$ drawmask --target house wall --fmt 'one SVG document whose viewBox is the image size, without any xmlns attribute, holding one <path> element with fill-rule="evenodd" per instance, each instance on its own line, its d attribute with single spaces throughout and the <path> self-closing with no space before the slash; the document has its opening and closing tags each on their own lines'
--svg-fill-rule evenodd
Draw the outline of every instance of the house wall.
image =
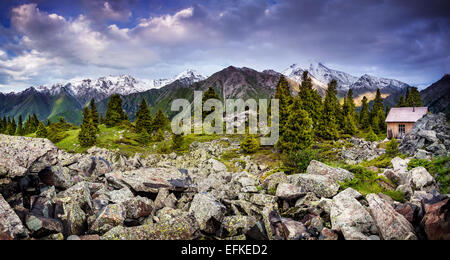
<svg viewBox="0 0 450 260">
<path fill-rule="evenodd" d="M 409 133 L 414 126 L 415 123 L 411 123 L 409 122 L 407 123 L 397 122 L 395 123 L 387 123 L 387 133 L 388 137 L 390 137 L 389 135 L 390 131 L 392 131 L 393 136 L 398 139 L 401 139 L 402 137 L 403 136 L 399 136 L 399 125 L 405 125 L 406 134 Z"/>
</svg>

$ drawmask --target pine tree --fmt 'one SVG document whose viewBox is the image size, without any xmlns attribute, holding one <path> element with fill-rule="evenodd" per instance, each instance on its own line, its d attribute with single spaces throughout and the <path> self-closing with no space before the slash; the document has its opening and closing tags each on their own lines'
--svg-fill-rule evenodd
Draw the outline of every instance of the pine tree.
<svg viewBox="0 0 450 260">
<path fill-rule="evenodd" d="M 416 87 L 413 87 L 409 93 L 409 95 L 406 101 L 408 107 L 422 107 L 423 105 L 423 104 L 420 93 Z"/>
<path fill-rule="evenodd" d="M 362 108 L 361 110 L 359 119 L 360 129 L 365 130 L 367 130 L 370 126 L 370 122 L 369 107 L 368 100 L 364 95 L 362 102 Z"/>
<path fill-rule="evenodd" d="M 154 137 L 154 139 L 157 143 L 158 142 L 164 141 L 164 133 L 162 129 L 158 129 Z"/>
<path fill-rule="evenodd" d="M 6 128 L 6 122 L 5 124 L 6 119 L 4 116 L 3 119 L 0 120 L 0 134 L 3 134 L 5 132 Z"/>
<path fill-rule="evenodd" d="M 47 121 L 46 126 L 51 126 L 52 123 L 51 122 L 48 118 Z"/>
<path fill-rule="evenodd" d="M 18 121 L 17 129 L 16 134 L 18 136 L 22 136 L 24 135 L 24 131 L 23 124 L 22 115 L 20 115 Z"/>
<path fill-rule="evenodd" d="M 309 115 L 309 116 L 313 121 L 313 125 L 316 127 L 321 117 L 322 103 L 322 99 L 320 95 L 317 91 L 313 89 L 311 78 L 309 76 L 307 71 L 304 71 L 302 78 L 302 83 L 300 86 L 299 96 L 302 102 L 302 107 Z"/>
<path fill-rule="evenodd" d="M 169 124 L 169 120 L 166 115 L 161 111 L 163 110 L 158 110 L 152 122 L 152 126 L 151 128 L 152 132 L 153 132 L 159 129 L 166 129 Z"/>
<path fill-rule="evenodd" d="M 244 152 L 244 153 L 249 154 L 253 154 L 258 151 L 258 150 L 260 146 L 258 141 L 253 135 L 247 134 L 246 135 L 244 139 L 240 144 L 240 146 Z"/>
<path fill-rule="evenodd" d="M 339 117 L 339 103 L 337 97 L 337 82 L 334 80 L 329 83 L 326 93 L 322 113 L 321 115 L 322 117 L 319 123 L 317 132 L 316 133 L 318 136 L 326 140 L 336 140 L 339 135 L 338 130 L 339 126 L 337 121 Z"/>
<path fill-rule="evenodd" d="M 15 135 L 17 126 L 14 118 L 13 118 L 8 125 L 7 130 L 7 134 L 12 136 Z"/>
<path fill-rule="evenodd" d="M 105 118 L 105 123 L 107 127 L 113 127 L 118 125 L 121 121 L 126 120 L 127 120 L 127 115 L 124 113 L 122 105 L 122 100 L 120 96 L 121 95 L 116 94 L 111 96 L 109 101 L 107 105 L 106 117 Z"/>
<path fill-rule="evenodd" d="M 397 106 L 398 107 L 406 107 L 406 103 L 404 97 L 402 96 L 400 96 Z"/>
<path fill-rule="evenodd" d="M 152 120 L 153 120 L 149 109 L 145 100 L 146 99 L 142 99 L 141 103 L 136 114 L 136 133 L 140 133 L 144 131 L 144 129 L 147 133 L 151 131 L 152 131 Z"/>
<path fill-rule="evenodd" d="M 95 104 L 95 100 L 93 99 L 91 99 L 90 104 L 90 108 L 91 118 L 93 122 L 96 129 L 98 129 L 99 123 L 99 115 Z"/>
<path fill-rule="evenodd" d="M 277 86 L 275 94 L 275 99 L 279 99 L 279 116 L 280 134 L 282 134 L 282 129 L 288 118 L 290 113 L 290 106 L 292 103 L 293 98 L 292 97 L 290 90 L 289 84 L 285 77 L 282 75 Z"/>
<path fill-rule="evenodd" d="M 151 140 L 151 136 L 150 135 L 144 127 L 138 134 L 138 140 L 137 140 L 140 144 L 147 145 L 149 144 Z"/>
<path fill-rule="evenodd" d="M 209 87 L 207 91 L 204 94 L 202 100 L 202 107 L 204 107 L 205 102 L 210 99 L 215 99 L 220 100 L 214 89 L 211 87 Z M 214 109 L 216 108 L 212 107 L 211 111 L 206 113 L 204 112 L 203 111 L 202 116 L 203 120 L 210 114 L 211 114 L 216 110 Z"/>
<path fill-rule="evenodd" d="M 348 94 L 344 97 L 343 114 L 344 118 L 343 119 L 343 126 L 342 130 L 344 134 L 352 135 L 356 134 L 358 130 L 357 125 L 355 106 L 355 104 L 353 98 L 353 93 L 352 89 L 349 89 Z"/>
<path fill-rule="evenodd" d="M 36 136 L 39 138 L 46 138 L 47 136 L 47 130 L 43 123 L 41 122 L 40 122 L 37 129 Z"/>
<path fill-rule="evenodd" d="M 374 104 L 372 108 L 370 113 L 371 117 L 371 125 L 373 130 L 376 134 L 380 134 L 385 131 L 386 127 L 385 118 L 385 111 L 381 94 L 380 89 L 378 89 L 377 92 L 374 102 Z"/>
<path fill-rule="evenodd" d="M 181 135 L 174 134 L 172 140 L 172 148 L 173 150 L 177 150 L 181 148 L 183 143 L 184 138 L 183 135 L 179 134 Z"/>
<path fill-rule="evenodd" d="M 307 148 L 312 144 L 313 138 L 313 123 L 311 119 L 306 111 L 302 109 L 301 105 L 301 101 L 299 98 L 295 98 L 291 108 L 290 109 L 291 113 L 283 127 L 283 131 L 281 135 L 277 146 L 282 152 L 293 151 Z"/>
<path fill-rule="evenodd" d="M 386 148 L 386 155 L 392 157 L 396 156 L 399 152 L 398 147 L 398 141 L 394 138 L 387 143 Z"/>
<path fill-rule="evenodd" d="M 86 108 L 83 111 L 83 118 L 80 131 L 78 137 L 79 142 L 82 147 L 89 147 L 93 146 L 96 142 L 97 137 L 96 134 L 97 134 L 97 130 L 95 127 L 93 120 L 92 120 L 90 111 L 88 107 L 84 107 Z"/>
<path fill-rule="evenodd" d="M 376 134 L 374 132 L 370 126 L 369 128 L 368 133 L 365 139 L 367 141 L 374 142 L 378 140 L 378 138 Z"/>
</svg>

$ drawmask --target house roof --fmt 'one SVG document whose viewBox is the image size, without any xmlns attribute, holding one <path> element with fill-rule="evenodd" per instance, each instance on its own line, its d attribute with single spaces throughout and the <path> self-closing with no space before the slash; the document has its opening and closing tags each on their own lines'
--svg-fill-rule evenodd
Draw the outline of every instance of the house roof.
<svg viewBox="0 0 450 260">
<path fill-rule="evenodd" d="M 414 123 L 420 119 L 429 112 L 427 107 L 402 107 L 400 108 L 392 108 L 389 113 L 386 119 L 387 124 L 388 123 L 397 122 L 414 122 Z"/>
</svg>

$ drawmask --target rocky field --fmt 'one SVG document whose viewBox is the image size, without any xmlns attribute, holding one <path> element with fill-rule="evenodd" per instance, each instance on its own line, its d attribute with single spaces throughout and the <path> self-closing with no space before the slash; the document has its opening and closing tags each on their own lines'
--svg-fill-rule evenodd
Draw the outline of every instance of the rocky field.
<svg viewBox="0 0 450 260">
<path fill-rule="evenodd" d="M 49 141 L 44 139 L 0 135 L 0 239 L 101 240 L 150 240 L 241 239 L 272 240 L 427 240 L 450 239 L 450 204 L 449 195 L 439 193 L 439 185 L 425 167 L 407 168 L 411 158 L 394 158 L 388 168 L 378 170 L 379 176 L 394 184 L 392 188 L 402 193 L 405 201 L 396 201 L 381 193 L 363 194 L 352 188 L 344 188 L 343 183 L 362 177 L 347 170 L 333 167 L 314 160 L 309 165 L 305 173 L 287 175 L 283 172 L 275 172 L 264 164 L 255 162 L 249 156 L 229 163 L 238 169 L 234 173 L 219 158 L 226 152 L 239 148 L 239 143 L 227 138 L 208 142 L 191 144 L 189 152 L 182 155 L 173 154 L 126 157 L 115 152 L 93 147 L 84 154 L 71 154 L 57 148 Z M 385 153 L 378 144 L 352 139 L 353 147 L 336 152 L 345 160 L 354 163 L 375 158 Z M 430 157 L 434 152 L 427 148 L 435 143 L 440 144 L 440 136 L 427 133 L 436 140 L 424 142 L 424 152 L 419 153 Z M 421 139 L 411 136 L 401 146 L 411 150 L 411 140 Z M 448 141 L 445 137 L 444 143 L 439 152 L 446 148 Z"/>
</svg>

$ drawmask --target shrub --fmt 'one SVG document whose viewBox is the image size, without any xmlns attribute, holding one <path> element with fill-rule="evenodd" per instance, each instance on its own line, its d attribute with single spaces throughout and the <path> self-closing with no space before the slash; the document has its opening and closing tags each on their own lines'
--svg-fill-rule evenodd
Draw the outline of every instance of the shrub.
<svg viewBox="0 0 450 260">
<path fill-rule="evenodd" d="M 245 154 L 253 154 L 257 152 L 260 147 L 258 140 L 252 135 L 247 134 L 243 141 L 242 141 L 240 145 Z"/>
<path fill-rule="evenodd" d="M 36 134 L 37 137 L 40 138 L 46 138 L 47 136 L 47 131 L 43 123 L 41 122 L 39 122 L 38 128 Z"/>
<path fill-rule="evenodd" d="M 386 153 L 387 155 L 392 157 L 396 156 L 399 152 L 398 147 L 398 141 L 394 138 L 387 143 L 386 148 Z"/>
<path fill-rule="evenodd" d="M 183 139 L 184 141 L 183 135 L 178 135 L 174 134 L 172 140 L 172 148 L 173 150 L 177 150 L 181 148 L 183 144 Z"/>
<path fill-rule="evenodd" d="M 137 140 L 140 144 L 144 145 L 148 145 L 149 144 L 151 140 L 151 136 L 150 135 L 147 131 L 146 129 L 141 129 L 141 131 L 137 136 Z"/>
<path fill-rule="evenodd" d="M 158 152 L 162 154 L 168 154 L 170 151 L 170 147 L 168 143 L 166 142 L 161 142 L 157 147 Z"/>
<path fill-rule="evenodd" d="M 283 156 L 283 162 L 285 166 L 291 168 L 297 172 L 305 172 L 311 161 L 314 160 L 318 159 L 318 155 L 313 151 L 315 150 L 308 149 L 304 149 L 306 150 L 293 151 L 288 153 Z"/>
<path fill-rule="evenodd" d="M 378 137 L 371 128 L 370 129 L 365 139 L 367 141 L 374 142 L 378 140 Z"/>
</svg>

